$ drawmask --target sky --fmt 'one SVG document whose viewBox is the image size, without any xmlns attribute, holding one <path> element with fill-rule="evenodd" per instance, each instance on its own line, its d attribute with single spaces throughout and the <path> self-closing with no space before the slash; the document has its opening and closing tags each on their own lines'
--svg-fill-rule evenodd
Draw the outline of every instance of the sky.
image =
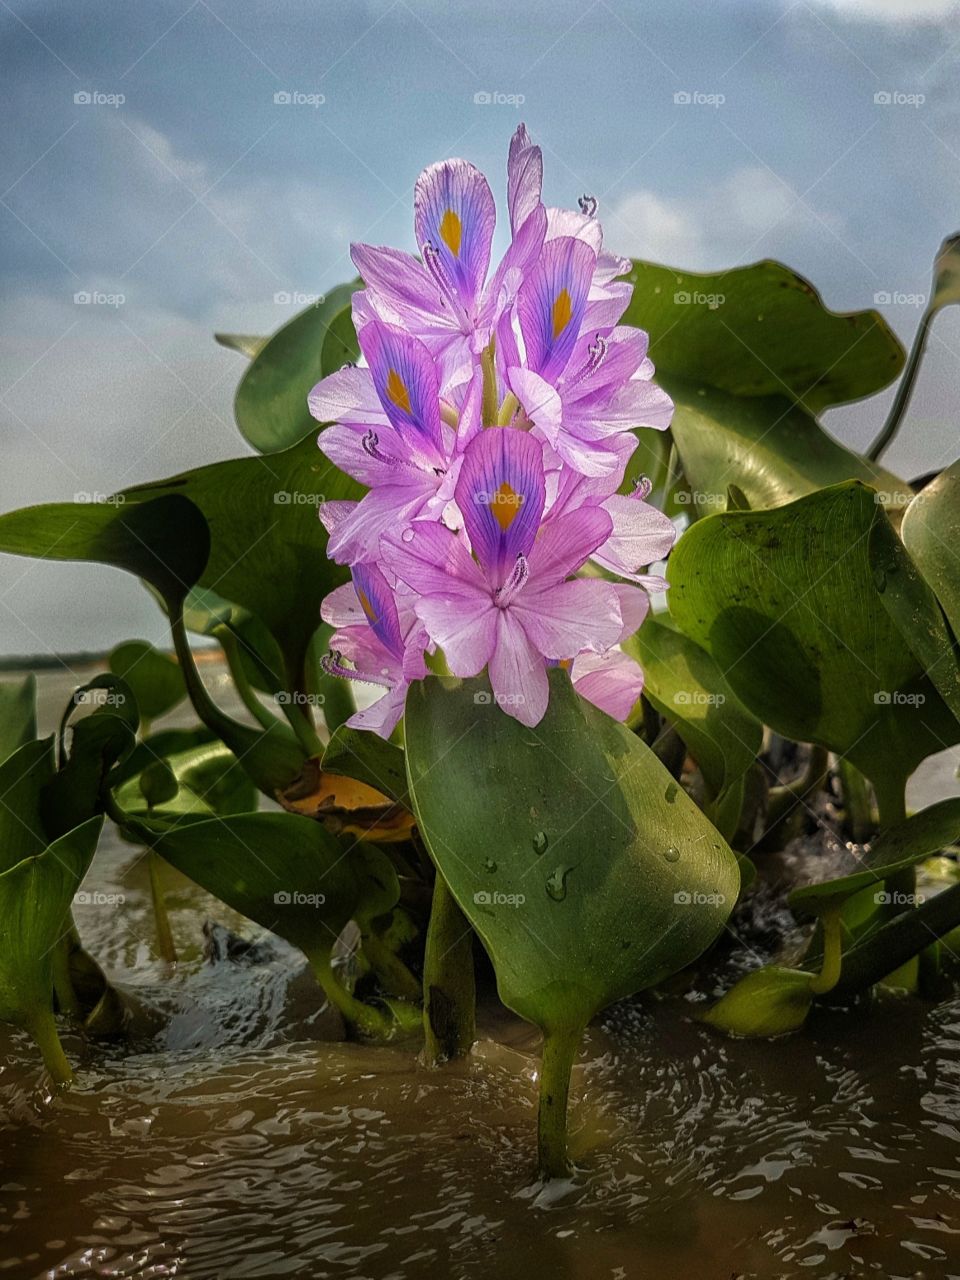
<svg viewBox="0 0 960 1280">
<path fill-rule="evenodd" d="M 584 192 L 595 196 L 610 248 L 686 269 L 717 270 L 774 256 L 811 279 L 834 310 L 878 306 L 905 345 L 913 338 L 938 243 L 960 225 L 960 9 L 944 0 L 494 0 L 313 0 L 152 0 L 87 0 L 80 6 L 37 0 L 0 0 L 0 60 L 5 126 L 0 135 L 0 509 L 93 496 L 249 451 L 233 424 L 231 402 L 243 358 L 214 344 L 213 331 L 270 333 L 316 295 L 353 276 L 348 247 L 353 239 L 412 248 L 412 187 L 423 165 L 458 154 L 482 167 L 502 201 L 508 139 L 521 118 L 544 149 L 546 202 L 572 206 Z M 38 563 L 0 555 L 0 656 L 102 649 L 134 635 L 165 642 L 164 620 L 138 582 L 106 567 Z M 937 318 L 921 380 L 888 464 L 908 477 L 945 465 L 960 454 L 960 318 L 955 309 Z M 890 393 L 826 414 L 827 427 L 853 447 L 865 447 L 880 428 Z"/>
</svg>

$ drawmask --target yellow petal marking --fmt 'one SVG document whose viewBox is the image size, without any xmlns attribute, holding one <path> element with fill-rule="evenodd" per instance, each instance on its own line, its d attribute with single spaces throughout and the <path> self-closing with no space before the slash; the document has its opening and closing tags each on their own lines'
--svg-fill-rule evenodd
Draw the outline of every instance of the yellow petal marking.
<svg viewBox="0 0 960 1280">
<path fill-rule="evenodd" d="M 553 340 L 557 339 L 569 323 L 572 315 L 572 304 L 569 292 L 564 287 L 554 300 L 552 311 L 552 320 Z"/>
<path fill-rule="evenodd" d="M 377 622 L 377 615 L 367 595 L 359 586 L 355 586 L 356 592 L 364 613 L 372 625 Z"/>
<path fill-rule="evenodd" d="M 395 369 L 391 368 L 389 372 L 386 387 L 387 396 L 397 407 L 408 414 L 412 413 L 409 395 L 406 385 Z"/>
<path fill-rule="evenodd" d="M 462 238 L 462 226 L 461 219 L 455 211 L 449 208 L 445 212 L 441 221 L 439 229 L 440 237 L 448 247 L 455 257 L 459 257 Z"/>
<path fill-rule="evenodd" d="M 509 529 L 518 514 L 524 498 L 515 492 L 508 482 L 504 481 L 488 504 L 490 510 L 501 529 L 505 532 Z"/>
</svg>

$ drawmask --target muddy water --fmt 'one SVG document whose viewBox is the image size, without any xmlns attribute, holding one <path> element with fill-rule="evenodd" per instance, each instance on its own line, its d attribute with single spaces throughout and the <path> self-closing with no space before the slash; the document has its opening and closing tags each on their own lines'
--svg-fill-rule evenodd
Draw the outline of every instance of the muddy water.
<svg viewBox="0 0 960 1280">
<path fill-rule="evenodd" d="M 79 1080 L 68 1094 L 49 1096 L 27 1039 L 0 1026 L 0 1276 L 252 1277 L 528 1277 L 532 1275 L 728 1280 L 732 1277 L 960 1277 L 960 1000 L 933 1008 L 916 1001 L 885 1002 L 849 1018 L 822 1012 L 803 1034 L 779 1045 L 720 1040 L 692 1019 L 705 991 L 618 1006 L 590 1030 L 575 1077 L 573 1147 L 580 1171 L 570 1183 L 542 1188 L 531 1177 L 537 1041 L 522 1023 L 489 1013 L 479 1049 L 467 1063 L 435 1072 L 418 1066 L 413 1047 L 373 1049 L 336 1040 L 339 1030 L 295 950 L 249 926 L 170 872 L 169 898 L 181 962 L 172 974 L 154 958 L 146 874 L 139 852 L 109 833 L 84 889 L 125 898 L 77 908 L 83 939 L 138 1009 L 135 1040 L 123 1048 L 64 1037 Z M 265 944 L 239 961 L 204 958 L 202 926 L 210 918 Z"/>
</svg>

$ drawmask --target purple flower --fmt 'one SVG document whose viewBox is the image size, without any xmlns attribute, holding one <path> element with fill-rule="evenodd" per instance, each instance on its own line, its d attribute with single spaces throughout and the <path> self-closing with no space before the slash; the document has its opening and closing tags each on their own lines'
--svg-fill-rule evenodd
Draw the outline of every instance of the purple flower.
<svg viewBox="0 0 960 1280">
<path fill-rule="evenodd" d="M 328 673 L 384 687 L 384 695 L 366 709 L 356 713 L 347 722 L 351 727 L 373 730 L 385 738 L 389 737 L 403 713 L 406 692 L 410 682 L 424 677 L 426 673 L 424 654 L 427 638 L 412 609 L 410 599 L 392 590 L 383 575 L 374 564 L 356 564 L 352 570 L 352 582 L 336 589 L 324 599 L 321 611 L 322 619 L 336 628 L 330 642 L 332 653 L 322 664 Z M 344 667 L 344 658 L 352 663 L 352 667 Z"/>
<path fill-rule="evenodd" d="M 466 447 L 455 494 L 473 557 L 462 536 L 428 522 L 409 527 L 399 538 L 386 534 L 380 543 L 386 567 L 416 593 L 414 608 L 431 640 L 441 647 L 451 671 L 461 677 L 475 676 L 486 666 L 497 702 L 519 721 L 534 727 L 543 717 L 548 701 L 547 661 L 567 662 L 586 650 L 604 653 L 619 641 L 624 631 L 623 607 L 640 589 L 588 579 L 570 579 L 611 533 L 612 518 L 598 506 L 583 506 L 541 526 L 545 495 L 542 447 L 532 435 L 506 427 L 484 430 Z"/>
</svg>

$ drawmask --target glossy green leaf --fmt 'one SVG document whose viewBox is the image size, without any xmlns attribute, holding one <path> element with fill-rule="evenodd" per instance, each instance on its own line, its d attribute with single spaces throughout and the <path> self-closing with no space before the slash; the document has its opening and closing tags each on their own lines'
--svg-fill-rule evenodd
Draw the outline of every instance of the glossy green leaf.
<svg viewBox="0 0 960 1280">
<path fill-rule="evenodd" d="M 760 397 L 738 396 L 702 382 L 662 378 L 676 405 L 671 431 L 681 459 L 690 497 L 687 508 L 694 518 L 726 509 L 729 485 L 735 484 L 751 508 L 762 509 L 785 504 L 818 489 L 856 478 L 885 494 L 891 507 L 905 507 L 913 495 L 909 485 L 878 463 L 867 461 L 833 439 L 807 410 L 779 394 Z"/>
<path fill-rule="evenodd" d="M 45 790 L 55 773 L 53 736 L 42 740 L 32 740 L 17 749 L 0 764 L 0 794 L 3 798 L 0 808 L 0 872 L 5 871 L 24 859 L 39 854 L 48 842 L 43 816 L 43 798 Z"/>
<path fill-rule="evenodd" d="M 898 535 L 887 520 L 876 520 L 870 535 L 869 551 L 875 586 L 884 607 L 896 625 L 905 643 L 928 675 L 946 704 L 960 721 L 960 653 L 934 592 L 920 571 Z"/>
<path fill-rule="evenodd" d="M 704 1022 L 732 1036 L 769 1038 L 788 1034 L 802 1026 L 811 1008 L 814 996 L 811 985 L 815 975 L 804 971 L 776 966 L 766 966 L 748 973 L 701 1017 Z"/>
<path fill-rule="evenodd" d="M 0 763 L 16 750 L 36 737 L 36 677 L 31 673 L 20 682 L 6 681 L 0 684 Z"/>
<path fill-rule="evenodd" d="M 53 991 L 53 961 L 56 948 L 69 929 L 71 902 L 94 855 L 103 819 L 97 815 L 32 856 L 23 859 L 0 874 L 0 1017 L 29 1029 L 41 1048 L 48 1067 L 58 1081 L 68 1080 L 71 1074 L 58 1041 L 51 1010 Z"/>
<path fill-rule="evenodd" d="M 714 274 L 691 273 L 637 261 L 630 277 L 635 291 L 624 320 L 648 331 L 658 380 L 676 401 L 672 431 L 692 497 L 691 514 L 697 516 L 723 510 L 728 485 L 736 484 L 754 509 L 780 505 L 815 489 L 857 478 L 893 495 L 891 501 L 909 501 L 909 488 L 889 472 L 844 448 L 821 427 L 814 416 L 827 407 L 862 398 L 884 388 L 903 368 L 904 349 L 876 311 L 837 314 L 826 308 L 814 286 L 782 264 L 768 260 Z"/>
<path fill-rule="evenodd" d="M 400 804 L 410 808 L 404 753 L 402 749 L 370 732 L 352 729 L 341 726 L 332 736 L 322 758 L 321 767 L 325 772 L 347 777 L 363 783 Z"/>
<path fill-rule="evenodd" d="M 359 359 L 360 351 L 352 316 L 352 309 L 349 305 L 342 308 L 330 321 L 323 342 L 321 357 L 321 364 L 324 377 L 349 363 L 354 363 Z"/>
<path fill-rule="evenodd" d="M 817 413 L 830 406 L 856 400 L 881 390 L 897 376 L 904 364 L 904 348 L 876 310 L 837 314 L 827 308 L 812 284 L 780 262 L 767 260 L 710 274 L 686 272 L 637 260 L 628 278 L 635 288 L 625 319 L 650 333 L 650 355 L 665 386 L 675 377 L 690 379 L 739 397 L 786 396 Z"/>
<path fill-rule="evenodd" d="M 794 890 L 788 899 L 791 908 L 817 915 L 863 890 L 873 888 L 883 893 L 882 881 L 940 851 L 960 838 L 960 798 L 950 798 L 937 803 L 901 822 L 888 827 L 879 834 L 867 850 L 857 860 L 857 868 L 845 875 Z"/>
<path fill-rule="evenodd" d="M 145 792 L 143 779 L 150 769 L 162 764 L 169 768 L 175 783 L 175 790 L 166 800 L 153 799 L 151 804 L 161 806 L 165 813 L 217 814 L 226 815 L 250 812 L 257 807 L 257 793 L 234 754 L 220 741 L 207 741 L 155 758 L 136 775 L 128 778 L 116 790 L 117 804 L 126 812 L 139 816 L 145 812 Z"/>
<path fill-rule="evenodd" d="M 60 736 L 63 745 L 58 771 L 44 789 L 45 824 L 48 835 L 58 837 L 102 810 L 101 793 L 110 769 L 134 748 L 139 718 L 132 692 L 123 679 L 104 672 L 74 692 L 62 721 Z M 75 710 L 93 707 L 92 713 L 75 717 Z M 69 747 L 66 746 L 66 728 L 70 728 Z"/>
<path fill-rule="evenodd" d="M 254 448 L 268 454 L 285 449 L 299 441 L 307 431 L 316 427 L 307 407 L 307 396 L 317 382 L 352 357 L 347 356 L 334 363 L 341 352 L 344 330 L 342 312 L 349 305 L 354 286 L 342 285 L 334 289 L 321 301 L 306 308 L 270 337 L 251 361 L 236 392 L 235 415 L 240 431 Z M 336 336 L 327 343 L 331 330 Z"/>
<path fill-rule="evenodd" d="M 957 461 L 928 484 L 914 499 L 904 515 L 901 530 L 903 541 L 927 582 L 935 593 L 950 623 L 955 638 L 960 639 L 960 461 Z"/>
<path fill-rule="evenodd" d="M 124 680 L 132 690 L 140 715 L 150 722 L 171 710 L 188 695 L 178 663 L 171 655 L 162 652 L 144 640 L 131 640 L 116 646 L 107 658 L 110 671 Z"/>
<path fill-rule="evenodd" d="M 406 755 L 409 783 L 421 834 L 460 907 L 490 953 L 504 1003 L 548 1032 L 582 1028 L 601 1007 L 653 984 L 696 959 L 714 941 L 733 907 L 740 886 L 736 860 L 720 835 L 637 736 L 578 697 L 564 671 L 550 672 L 550 706 L 536 729 L 526 728 L 490 701 L 487 680 L 456 681 L 434 676 L 411 686 L 406 709 Z M 475 701 L 478 691 L 488 695 L 486 704 Z"/>
<path fill-rule="evenodd" d="M 214 463 L 158 483 L 127 491 L 129 497 L 142 502 L 173 490 L 186 495 L 202 513 L 210 528 L 211 540 L 209 558 L 198 584 L 254 614 L 272 633 L 285 659 L 287 687 L 300 687 L 305 656 L 313 634 L 319 624 L 320 600 L 334 587 L 347 580 L 347 571 L 326 558 L 326 535 L 316 513 L 321 500 L 358 498 L 363 489 L 331 465 L 320 452 L 313 433 L 291 448 L 267 457 L 245 457 Z"/>
<path fill-rule="evenodd" d="M 0 515 L 0 551 L 58 561 L 82 560 L 107 564 L 122 568 L 146 580 L 165 601 L 179 604 L 202 574 L 209 552 L 209 530 L 200 510 L 181 493 L 170 492 L 162 494 L 119 495 L 109 503 L 61 503 L 26 508 Z"/>
<path fill-rule="evenodd" d="M 742 800 L 744 777 L 761 750 L 763 727 L 734 693 L 713 658 L 697 644 L 663 620 L 648 618 L 638 632 L 621 646 L 641 663 L 644 671 L 644 693 L 648 700 L 677 730 L 701 770 L 712 802 L 710 816 L 728 840 L 735 833 Z"/>
<path fill-rule="evenodd" d="M 774 510 L 721 513 L 699 521 L 683 534 L 669 561 L 670 610 L 680 629 L 711 654 L 742 701 L 756 717 L 785 737 L 802 742 L 814 742 L 847 756 L 875 785 L 889 792 L 899 787 L 920 760 L 956 739 L 958 727 L 880 601 L 868 552 L 874 521 L 887 519 L 871 491 L 855 482 L 829 488 Z"/>
<path fill-rule="evenodd" d="M 148 808 L 152 809 L 175 799 L 179 791 L 178 781 L 168 761 L 162 759 L 152 762 L 139 776 L 138 781 L 139 790 Z"/>
</svg>

